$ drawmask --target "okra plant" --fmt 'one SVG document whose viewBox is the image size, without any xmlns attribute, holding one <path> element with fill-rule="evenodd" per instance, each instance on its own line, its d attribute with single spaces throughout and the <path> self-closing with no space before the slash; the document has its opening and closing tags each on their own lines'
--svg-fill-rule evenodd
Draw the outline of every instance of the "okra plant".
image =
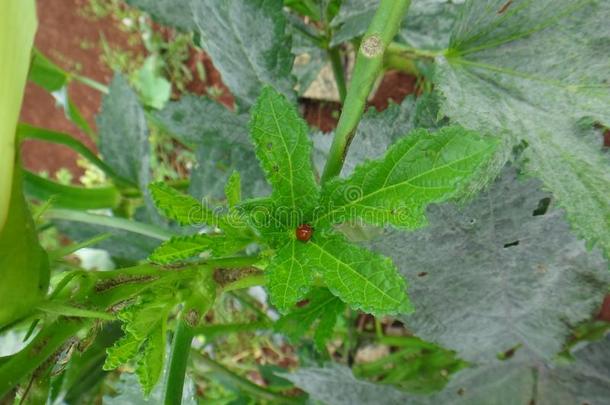
<svg viewBox="0 0 610 405">
<path fill-rule="evenodd" d="M 4 341 L 16 336 L 24 342 L 0 358 L 0 398 L 7 403 L 303 403 L 354 404 L 604 404 L 610 399 L 608 323 L 594 319 L 610 283 L 610 170 L 602 135 L 610 123 L 610 2 L 599 0 L 126 0 L 159 22 L 188 34 L 211 58 L 236 102 L 230 108 L 209 97 L 185 94 L 163 105 L 149 106 L 121 73 L 107 86 L 62 70 L 31 47 L 35 29 L 33 1 L 9 0 L 7 13 L 0 15 L 0 51 L 9 63 L 0 64 L 2 145 L 29 138 L 56 143 L 75 149 L 103 174 L 99 185 L 88 187 L 65 186 L 11 164 L 15 152 L 3 145 L 0 205 L 1 246 L 0 323 Z M 68 118 L 96 139 L 100 157 L 69 136 L 16 121 L 27 71 L 30 80 L 55 95 L 64 94 L 72 81 L 80 81 L 104 93 L 95 134 L 68 98 L 60 98 Z M 298 354 L 291 367 L 259 368 L 262 381 L 249 381 L 236 365 L 220 361 L 225 342 L 248 335 L 278 341 Z M 327 135 L 309 126 L 300 113 L 299 101 L 326 66 L 333 74 L 336 94 L 342 105 L 336 130 Z M 159 178 L 151 167 L 152 130 L 166 133 L 198 158 L 187 179 Z M 392 68 L 418 77 L 418 94 L 379 112 L 365 107 L 380 77 Z M 87 246 L 107 251 L 117 268 L 103 271 L 75 264 L 71 255 Z M 67 235 L 74 244 L 44 250 L 37 240 L 50 230 Z M 363 360 L 374 349 L 382 354 Z"/>
</svg>

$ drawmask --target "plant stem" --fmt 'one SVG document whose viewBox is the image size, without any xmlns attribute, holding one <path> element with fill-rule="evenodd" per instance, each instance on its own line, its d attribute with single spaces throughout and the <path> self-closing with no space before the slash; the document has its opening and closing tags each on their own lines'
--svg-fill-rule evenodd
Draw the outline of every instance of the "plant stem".
<svg viewBox="0 0 610 405">
<path fill-rule="evenodd" d="M 89 188 L 72 186 L 63 184 L 44 178 L 26 170 L 23 170 L 24 189 L 26 194 L 39 200 L 44 201 L 53 198 L 53 205 L 62 208 L 81 210 L 94 209 L 114 208 L 118 207 L 121 201 L 121 193 L 115 186 L 106 186 Z"/>
<path fill-rule="evenodd" d="M 91 214 L 84 212 L 62 209 L 50 209 L 44 214 L 45 218 L 50 219 L 73 221 L 97 225 L 124 230 L 164 241 L 169 239 L 172 235 L 170 232 L 155 226 L 121 218 L 103 215 Z"/>
<path fill-rule="evenodd" d="M 239 279 L 233 282 L 227 284 L 222 287 L 222 292 L 227 292 L 247 288 L 257 286 L 261 286 L 266 284 L 266 280 L 264 274 L 254 274 Z"/>
<path fill-rule="evenodd" d="M 341 57 L 340 49 L 337 47 L 328 50 L 328 55 L 330 59 L 334 75 L 340 98 L 341 103 L 345 103 L 346 93 L 347 93 L 346 86 L 344 69 Z"/>
<path fill-rule="evenodd" d="M 183 319 L 179 319 L 177 327 L 173 337 L 169 368 L 166 383 L 164 400 L 164 404 L 169 405 L 180 405 L 182 400 L 183 388 L 185 377 L 188 359 L 191 347 L 191 343 L 194 335 L 194 331 Z"/>
<path fill-rule="evenodd" d="M 384 56 L 385 51 L 395 36 L 410 4 L 410 0 L 382 0 L 368 29 L 362 40 L 358 53 L 351 81 L 348 90 L 342 112 L 335 134 L 334 139 L 322 178 L 322 183 L 340 174 L 347 150 L 363 113 L 367 99 L 376 80 L 383 66 Z"/>
</svg>

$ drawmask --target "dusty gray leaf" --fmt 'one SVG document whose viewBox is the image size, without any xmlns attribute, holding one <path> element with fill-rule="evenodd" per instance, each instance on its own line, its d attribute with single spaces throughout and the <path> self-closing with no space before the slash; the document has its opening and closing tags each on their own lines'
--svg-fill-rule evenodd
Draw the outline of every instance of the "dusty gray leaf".
<svg viewBox="0 0 610 405">
<path fill-rule="evenodd" d="M 543 215 L 532 215 L 551 196 L 539 190 L 539 182 L 533 180 L 523 181 L 517 179 L 514 170 L 507 170 L 501 179 L 474 202 L 463 209 L 451 204 L 432 207 L 428 210 L 429 226 L 417 232 L 407 233 L 391 230 L 371 244 L 374 249 L 393 258 L 400 271 L 410 281 L 409 293 L 415 305 L 415 313 L 405 319 L 410 329 L 419 336 L 455 350 L 465 360 L 486 361 L 518 345 L 522 345 L 521 350 L 545 359 L 552 358 L 562 347 L 571 327 L 590 317 L 600 303 L 610 281 L 608 265 L 599 251 L 587 252 L 583 242 L 573 236 L 561 210 L 551 209 Z"/>
<path fill-rule="evenodd" d="M 148 13 L 157 21 L 162 24 L 174 27 L 186 32 L 194 31 L 196 27 L 190 7 L 191 0 L 125 0 L 130 5 L 136 7 Z"/>
<path fill-rule="evenodd" d="M 103 99 L 101 111 L 96 120 L 99 132 L 99 149 L 105 161 L 120 175 L 139 185 L 147 181 L 149 174 L 149 163 L 150 147 L 148 141 L 148 129 L 144 112 L 135 93 L 121 75 L 117 73 L 110 85 L 109 92 Z"/>
<path fill-rule="evenodd" d="M 487 365 L 463 370 L 457 374 L 441 392 L 431 395 L 417 395 L 399 391 L 392 387 L 378 385 L 365 381 L 355 379 L 349 368 L 336 365 L 323 368 L 303 368 L 292 374 L 281 375 L 309 393 L 310 397 L 330 405 L 366 405 L 370 404 L 389 405 L 531 405 L 560 405 L 605 404 L 610 396 L 610 337 L 605 340 L 591 344 L 575 353 L 575 362 L 571 364 L 557 365 L 540 362 L 533 359 L 521 358 L 503 362 L 496 360 Z"/>
<path fill-rule="evenodd" d="M 179 100 L 168 103 L 163 110 L 154 113 L 155 121 L 163 128 L 182 142 L 188 145 L 199 145 L 207 143 L 223 142 L 230 145 L 249 145 L 248 126 L 248 117 L 244 114 L 237 114 L 215 101 L 205 97 L 186 94 Z"/>
<path fill-rule="evenodd" d="M 244 180 L 242 184 L 242 194 L 244 198 L 259 197 L 269 194 L 271 190 L 259 165 L 251 145 L 243 146 L 218 143 L 199 146 L 196 153 L 197 165 L 191 174 L 190 194 L 197 198 L 209 198 L 213 200 L 224 200 L 224 187 L 233 171 L 238 171 Z"/>
<path fill-rule="evenodd" d="M 442 112 L 454 121 L 467 128 L 494 133 L 503 137 L 506 145 L 489 177 L 500 171 L 514 146 L 524 141 L 528 143 L 526 171 L 542 179 L 546 187 L 552 191 L 578 233 L 592 245 L 596 243 L 610 254 L 610 165 L 608 155 L 603 153 L 601 137 L 592 130 L 582 130 L 582 119 L 610 125 L 610 30 L 607 23 L 610 12 L 610 1 L 541 0 L 531 1 L 482 0 L 467 2 L 455 27 L 448 53 L 437 59 L 436 83 L 442 96 Z"/>
<path fill-rule="evenodd" d="M 191 5 L 195 21 L 205 49 L 222 75 L 223 81 L 229 88 L 242 107 L 249 107 L 254 103 L 264 85 L 270 85 L 291 100 L 295 100 L 294 89 L 294 79 L 291 74 L 294 57 L 291 52 L 291 40 L 287 33 L 282 0 L 208 0 L 206 1 L 192 1 Z"/>
</svg>

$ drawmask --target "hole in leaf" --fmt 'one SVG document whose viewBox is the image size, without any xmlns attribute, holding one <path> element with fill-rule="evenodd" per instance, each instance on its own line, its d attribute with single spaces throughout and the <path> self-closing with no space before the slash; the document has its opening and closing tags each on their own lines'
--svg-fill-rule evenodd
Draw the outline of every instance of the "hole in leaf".
<svg viewBox="0 0 610 405">
<path fill-rule="evenodd" d="M 538 206 L 533 212 L 533 216 L 539 216 L 543 215 L 547 212 L 551 202 L 551 198 L 549 197 L 545 197 L 539 201 Z"/>
<path fill-rule="evenodd" d="M 418 277 L 424 277 L 428 275 L 428 272 L 420 272 L 419 274 L 418 272 Z"/>
<path fill-rule="evenodd" d="M 504 248 L 507 248 L 519 245 L 519 240 L 516 241 L 504 244 Z"/>
</svg>

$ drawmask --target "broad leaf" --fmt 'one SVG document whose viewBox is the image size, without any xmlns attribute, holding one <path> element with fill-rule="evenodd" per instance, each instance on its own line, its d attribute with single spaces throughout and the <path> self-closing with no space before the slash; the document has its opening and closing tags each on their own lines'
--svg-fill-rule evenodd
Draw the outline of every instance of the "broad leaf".
<svg viewBox="0 0 610 405">
<path fill-rule="evenodd" d="M 149 164 L 150 146 L 148 142 L 148 129 L 144 112 L 139 103 L 137 96 L 122 76 L 117 74 L 110 85 L 109 92 L 103 99 L 101 112 L 96 119 L 100 137 L 99 144 L 99 149 L 106 163 L 110 166 L 121 176 L 141 186 L 145 186 L 149 178 Z"/>
<path fill-rule="evenodd" d="M 204 49 L 212 58 L 215 65 L 222 75 L 224 81 L 243 107 L 247 107 L 253 104 L 265 85 L 270 85 L 289 98 L 294 101 L 294 82 L 291 72 L 293 61 L 290 38 L 286 33 L 286 22 L 284 17 L 282 0 L 252 0 L 245 2 L 238 0 L 210 0 L 192 2 L 192 9 Z"/>
<path fill-rule="evenodd" d="M 338 223 L 352 219 L 359 218 L 370 224 L 382 225 L 389 223 L 397 227 L 416 228 L 423 226 L 427 222 L 423 211 L 428 204 L 443 201 L 460 195 L 470 179 L 474 178 L 479 168 L 489 159 L 495 148 L 495 141 L 459 127 L 446 127 L 432 134 L 425 130 L 415 130 L 391 147 L 382 159 L 367 162 L 357 167 L 352 176 L 346 179 L 336 179 L 326 184 L 322 193 L 322 207 L 323 211 L 317 219 L 317 224 Z"/>
<path fill-rule="evenodd" d="M 415 305 L 415 313 L 404 319 L 410 329 L 419 336 L 455 350 L 465 359 L 475 361 L 489 360 L 517 346 L 523 351 L 545 359 L 551 359 L 562 347 L 572 327 L 592 316 L 607 290 L 610 279 L 608 265 L 599 251 L 587 252 L 583 242 L 572 235 L 561 211 L 554 209 L 545 212 L 552 196 L 539 190 L 539 181 L 519 181 L 512 170 L 508 170 L 497 184 L 471 204 L 462 209 L 452 205 L 436 206 L 429 209 L 430 226 L 412 234 L 388 230 L 386 235 L 372 243 L 372 248 L 392 257 L 402 273 L 410 281 L 409 293 Z"/>
<path fill-rule="evenodd" d="M 256 154 L 273 189 L 272 199 L 278 210 L 284 210 L 287 217 L 282 221 L 288 226 L 297 226 L 305 221 L 318 202 L 319 191 L 315 181 L 311 161 L 311 142 L 308 136 L 308 129 L 304 120 L 300 118 L 295 108 L 285 98 L 270 87 L 265 87 L 251 113 L 251 135 L 255 145 Z"/>
<path fill-rule="evenodd" d="M 413 0 L 398 35 L 400 40 L 418 48 L 435 49 L 442 49 L 447 46 L 452 27 L 458 15 L 463 0 Z M 332 45 L 340 44 L 359 36 L 363 35 L 368 27 L 379 4 L 380 0 L 344 0 L 339 13 L 332 23 L 337 29 L 332 41 Z"/>
<path fill-rule="evenodd" d="M 221 143 L 200 146 L 196 151 L 197 166 L 193 169 L 190 180 L 190 193 L 198 198 L 212 199 L 219 201 L 225 199 L 224 188 L 233 172 L 237 171 L 248 180 L 243 183 L 243 196 L 248 198 L 268 195 L 270 188 L 260 167 L 250 141 L 248 147 L 241 147 L 237 144 L 233 145 Z"/>
<path fill-rule="evenodd" d="M 184 94 L 179 101 L 171 101 L 161 110 L 154 113 L 155 122 L 186 145 L 197 145 L 219 143 L 223 143 L 233 146 L 251 147 L 248 135 L 248 116 L 243 114 L 237 114 L 210 98 Z"/>
<path fill-rule="evenodd" d="M 292 340 L 296 342 L 305 335 L 310 327 L 318 320 L 314 333 L 314 340 L 316 347 L 320 352 L 324 351 L 326 342 L 332 335 L 338 316 L 342 313 L 345 308 L 345 304 L 331 293 L 328 289 L 315 287 L 307 294 L 306 299 L 303 304 L 294 309 L 288 314 L 282 317 L 276 322 L 275 327 L 276 331 L 286 334 Z"/>
<path fill-rule="evenodd" d="M 537 362 L 533 359 L 520 358 L 508 361 L 495 361 L 489 365 L 463 370 L 453 378 L 442 392 L 429 396 L 410 394 L 391 387 L 377 385 L 369 382 L 355 379 L 347 367 L 337 365 L 324 368 L 310 368 L 300 369 L 296 373 L 280 375 L 310 394 L 313 399 L 332 405 L 386 404 L 433 405 L 441 404 L 464 405 L 480 404 L 499 405 L 525 405 L 529 404 L 544 405 L 604 404 L 610 396 L 610 386 L 607 375 L 610 369 L 610 337 L 603 341 L 591 344 L 577 351 L 574 355 L 576 359 L 575 363 L 559 365 Z"/>
<path fill-rule="evenodd" d="M 197 164 L 191 173 L 190 193 L 198 198 L 220 200 L 224 199 L 224 187 L 233 171 L 237 170 L 249 180 L 243 184 L 243 192 L 245 197 L 257 197 L 267 194 L 269 189 L 255 156 L 253 146 L 249 136 L 248 119 L 247 114 L 237 114 L 209 98 L 185 95 L 180 100 L 168 103 L 164 109 L 154 114 L 155 122 L 181 142 L 196 147 Z"/>
<path fill-rule="evenodd" d="M 196 25 L 193 18 L 193 14 L 191 8 L 191 4 L 194 0 L 125 0 L 130 5 L 139 8 L 148 13 L 157 21 L 163 24 L 177 28 L 185 32 L 190 32 L 196 30 Z"/>
<path fill-rule="evenodd" d="M 442 111 L 454 121 L 469 129 L 490 131 L 504 137 L 506 144 L 504 159 L 497 161 L 496 172 L 500 170 L 514 145 L 526 142 L 527 172 L 541 178 L 548 189 L 552 191 L 575 228 L 590 244 L 599 243 L 608 255 L 610 251 L 610 168 L 607 156 L 601 152 L 602 141 L 597 131 L 583 128 L 582 122 L 584 118 L 610 126 L 610 55 L 608 51 L 610 36 L 607 26 L 607 17 L 610 13 L 610 1 L 541 0 L 527 1 L 484 0 L 467 2 L 455 27 L 447 56 L 439 58 L 436 78 L 437 88 L 443 96 Z"/>
<path fill-rule="evenodd" d="M 377 315 L 388 315 L 411 312 L 412 308 L 406 293 L 406 284 L 404 280 L 398 273 L 391 260 L 385 257 L 347 242 L 342 236 L 329 234 L 323 235 L 315 232 L 313 238 L 305 243 L 306 247 L 307 266 L 321 275 L 328 288 L 338 297 L 353 308 Z"/>
<path fill-rule="evenodd" d="M 149 188 L 154 202 L 157 208 L 168 218 L 176 221 L 182 225 L 187 226 L 218 225 L 218 220 L 217 215 L 194 198 L 188 195 L 183 194 L 164 183 L 152 183 Z"/>
<path fill-rule="evenodd" d="M 292 238 L 286 245 L 279 249 L 266 269 L 267 287 L 270 293 L 271 301 L 281 312 L 285 312 L 305 296 L 313 279 L 313 275 L 312 270 L 305 265 L 305 256 L 307 249 L 304 243 Z"/>
</svg>

